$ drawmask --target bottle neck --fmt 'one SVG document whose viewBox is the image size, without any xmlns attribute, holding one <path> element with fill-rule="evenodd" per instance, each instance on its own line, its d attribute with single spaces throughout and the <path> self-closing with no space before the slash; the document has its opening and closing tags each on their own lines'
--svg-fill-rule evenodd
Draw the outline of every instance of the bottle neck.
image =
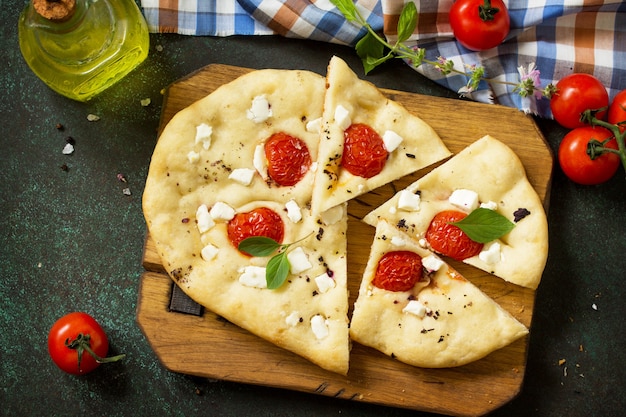
<svg viewBox="0 0 626 417">
<path fill-rule="evenodd" d="M 95 0 L 32 0 L 31 17 L 31 22 L 34 27 L 53 33 L 67 33 L 76 29 L 83 21 L 89 8 Z"/>
</svg>

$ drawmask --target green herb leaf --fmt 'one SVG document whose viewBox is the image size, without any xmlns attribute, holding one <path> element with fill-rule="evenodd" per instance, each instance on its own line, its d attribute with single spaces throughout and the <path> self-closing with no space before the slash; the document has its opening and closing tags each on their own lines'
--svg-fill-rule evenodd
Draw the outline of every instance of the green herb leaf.
<svg viewBox="0 0 626 417">
<path fill-rule="evenodd" d="M 468 235 L 471 240 L 480 243 L 487 243 L 499 238 L 510 232 L 516 225 L 510 221 L 505 217 L 493 210 L 482 208 L 474 210 L 466 217 L 460 221 L 451 223 L 459 228 Z"/>
<path fill-rule="evenodd" d="M 241 252 L 247 253 L 253 256 L 262 257 L 269 256 L 282 246 L 274 240 L 270 238 L 262 236 L 253 236 L 245 239 L 239 243 L 238 248 Z"/>
<path fill-rule="evenodd" d="M 356 45 L 356 54 L 360 57 L 364 67 L 365 74 L 367 74 L 377 66 L 389 58 L 381 60 L 384 53 L 384 46 L 376 40 L 374 36 L 368 32 L 368 33 L 359 40 Z"/>
<path fill-rule="evenodd" d="M 335 5 L 348 21 L 353 21 L 357 19 L 357 10 L 355 4 L 350 0 L 331 0 L 331 3 Z"/>
<path fill-rule="evenodd" d="M 397 29 L 398 43 L 404 42 L 412 35 L 415 28 L 417 24 L 418 18 L 418 14 L 416 6 L 413 2 L 408 2 L 403 8 L 398 22 Z"/>
<path fill-rule="evenodd" d="M 276 255 L 270 259 L 266 267 L 266 281 L 268 289 L 275 289 L 279 288 L 283 284 L 287 277 L 290 269 L 290 264 L 285 252 L 283 252 L 277 255 Z"/>
</svg>

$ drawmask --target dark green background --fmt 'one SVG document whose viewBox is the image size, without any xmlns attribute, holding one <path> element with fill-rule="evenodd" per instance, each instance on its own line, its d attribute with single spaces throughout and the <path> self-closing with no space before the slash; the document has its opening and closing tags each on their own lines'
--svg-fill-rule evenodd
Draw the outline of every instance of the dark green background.
<svg viewBox="0 0 626 417">
<path fill-rule="evenodd" d="M 150 56 L 140 67 L 115 86 L 87 104 L 70 101 L 52 92 L 30 71 L 21 57 L 17 40 L 17 19 L 25 1 L 0 0 L 1 43 L 0 112 L 1 149 L 0 154 L 0 415 L 110 416 L 141 415 L 382 416 L 422 416 L 426 414 L 274 389 L 204 379 L 171 373 L 162 367 L 136 324 L 135 314 L 145 226 L 141 209 L 141 196 L 158 124 L 162 101 L 162 88 L 207 64 L 218 63 L 257 68 L 305 68 L 324 74 L 327 62 L 334 53 L 344 59 L 364 78 L 360 64 L 352 48 L 272 37 L 252 38 L 239 37 L 223 38 L 152 35 Z M 626 181 L 622 171 L 606 185 L 587 187 L 569 183 L 557 166 L 554 173 L 549 218 L 551 244 L 547 267 L 537 295 L 525 384 L 520 396 L 493 414 L 499 416 L 620 416 L 625 407 L 624 271 L 626 266 Z M 63 374 L 49 359 L 46 344 L 47 331 L 58 317 L 73 310 L 87 311 L 98 319 L 109 334 L 113 352 L 124 352 L 129 356 L 121 363 L 105 366 L 81 379 Z M 397 60 L 377 70 L 366 78 L 379 86 L 456 99 L 456 94 L 439 88 Z M 564 131 L 553 122 L 540 120 L 538 125 L 555 151 Z M 74 155 L 67 156 L 61 153 L 68 135 L 76 140 Z M 89 113 L 101 116 L 98 122 L 86 121 Z M 142 108 L 140 99 L 151 98 L 151 105 Z M 126 185 L 117 179 L 118 172 L 126 175 Z M 58 122 L 66 126 L 63 132 L 54 128 Z M 567 375 L 558 359 L 566 359 Z M 133 195 L 123 195 L 124 188 L 129 187 Z"/>
</svg>

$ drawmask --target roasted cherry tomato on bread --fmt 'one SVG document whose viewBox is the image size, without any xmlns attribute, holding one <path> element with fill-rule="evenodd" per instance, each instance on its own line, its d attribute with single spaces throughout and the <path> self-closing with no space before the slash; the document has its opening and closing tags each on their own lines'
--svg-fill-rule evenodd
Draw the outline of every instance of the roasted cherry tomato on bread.
<svg viewBox="0 0 626 417">
<path fill-rule="evenodd" d="M 458 222 L 467 216 L 466 213 L 454 210 L 446 210 L 436 214 L 432 220 L 426 232 L 426 239 L 434 251 L 459 261 L 478 255 L 482 249 L 484 245 L 472 240 L 458 227 L 450 223 Z"/>
<path fill-rule="evenodd" d="M 282 132 L 273 134 L 267 141 L 264 148 L 266 157 L 268 162 L 268 174 L 277 184 L 284 186 L 292 186 L 298 183 L 307 173 L 312 162 L 308 148 L 305 142 L 300 139 Z"/>
<path fill-rule="evenodd" d="M 508 34 L 510 29 L 510 19 L 508 11 L 502 0 L 456 0 L 452 5 L 449 14 L 450 24 L 455 37 L 460 44 L 471 50 L 478 51 L 490 49 L 501 44 Z"/>
<path fill-rule="evenodd" d="M 587 125 L 581 119 L 581 114 L 587 110 L 597 110 L 608 107 L 609 101 L 609 97 L 606 89 L 600 81 L 592 75 L 580 73 L 567 75 L 556 83 L 556 91 L 550 101 L 550 107 L 554 118 L 558 123 L 564 127 L 572 129 Z M 606 109 L 595 114 L 596 118 L 602 120 L 606 115 Z"/>
<path fill-rule="evenodd" d="M 624 124 L 620 124 L 620 130 L 623 132 L 626 128 L 626 90 L 622 90 L 615 96 L 609 108 L 607 118 L 609 123 L 614 124 L 619 124 L 621 121 Z"/>
<path fill-rule="evenodd" d="M 119 355 L 112 357 L 106 357 L 109 347 L 108 339 L 103 329 L 91 315 L 81 312 L 72 312 L 58 319 L 51 328 L 48 335 L 48 351 L 54 363 L 65 372 L 76 375 L 86 374 L 97 368 L 101 363 L 117 361 L 126 355 Z"/>
<path fill-rule="evenodd" d="M 620 163 L 620 159 L 618 155 L 613 153 L 604 153 L 592 160 L 588 153 L 589 143 L 592 139 L 602 142 L 608 139 L 608 141 L 602 145 L 606 148 L 618 149 L 617 142 L 609 130 L 601 127 L 584 126 L 579 128 L 574 129 L 564 136 L 560 144 L 558 152 L 558 158 L 560 166 L 563 171 L 568 178 L 577 183 L 585 185 L 593 185 L 602 183 L 608 181 L 615 173 L 619 167 Z"/>
<path fill-rule="evenodd" d="M 245 213 L 237 213 L 234 218 L 229 221 L 227 228 L 227 232 L 230 242 L 237 248 L 242 241 L 247 238 L 261 236 L 270 238 L 278 243 L 282 242 L 284 235 L 284 224 L 282 218 L 274 211 L 266 207 L 260 207 Z"/>
<path fill-rule="evenodd" d="M 375 287 L 390 291 L 409 291 L 416 283 L 420 281 L 423 275 L 422 260 L 421 256 L 411 251 L 396 251 L 389 252 L 382 256 L 378 263 L 377 269 L 372 283 Z"/>
<path fill-rule="evenodd" d="M 341 164 L 351 174 L 365 178 L 369 178 L 373 177 L 382 171 L 388 158 L 388 153 L 384 145 L 382 137 L 373 129 L 369 126 L 364 124 L 353 124 L 344 131 L 344 149 Z"/>
</svg>

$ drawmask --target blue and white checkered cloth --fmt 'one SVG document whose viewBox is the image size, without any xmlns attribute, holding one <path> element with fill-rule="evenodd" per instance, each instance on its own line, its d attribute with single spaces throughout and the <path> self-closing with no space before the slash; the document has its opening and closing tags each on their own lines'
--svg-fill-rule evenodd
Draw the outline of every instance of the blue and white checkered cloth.
<svg viewBox="0 0 626 417">
<path fill-rule="evenodd" d="M 405 3 L 411 1 L 416 4 L 420 18 L 414 35 L 407 43 L 426 50 L 426 58 L 434 60 L 441 56 L 454 62 L 459 69 L 474 65 L 484 67 L 489 78 L 515 83 L 519 82 L 519 67 L 527 68 L 534 62 L 540 72 L 542 88 L 573 72 L 591 73 L 603 82 L 611 98 L 621 90 L 626 89 L 626 2 L 619 0 L 505 0 L 511 17 L 511 31 L 504 43 L 488 51 L 476 52 L 467 50 L 455 41 L 449 23 L 448 13 L 453 0 L 356 0 L 357 6 L 373 28 L 394 41 L 398 17 Z M 309 39 L 353 46 L 364 33 L 363 29 L 347 22 L 329 0 L 140 0 L 151 32 L 175 33 L 204 36 L 259 35 L 278 34 L 287 37 Z M 551 117 L 548 100 L 521 97 L 513 91 L 514 86 L 496 83 L 483 84 L 470 96 L 480 102 L 493 102 L 535 113 L 545 117 Z M 465 76 L 453 74 L 446 76 L 431 66 L 423 65 L 417 69 L 420 73 L 455 92 L 468 83 Z"/>
</svg>

